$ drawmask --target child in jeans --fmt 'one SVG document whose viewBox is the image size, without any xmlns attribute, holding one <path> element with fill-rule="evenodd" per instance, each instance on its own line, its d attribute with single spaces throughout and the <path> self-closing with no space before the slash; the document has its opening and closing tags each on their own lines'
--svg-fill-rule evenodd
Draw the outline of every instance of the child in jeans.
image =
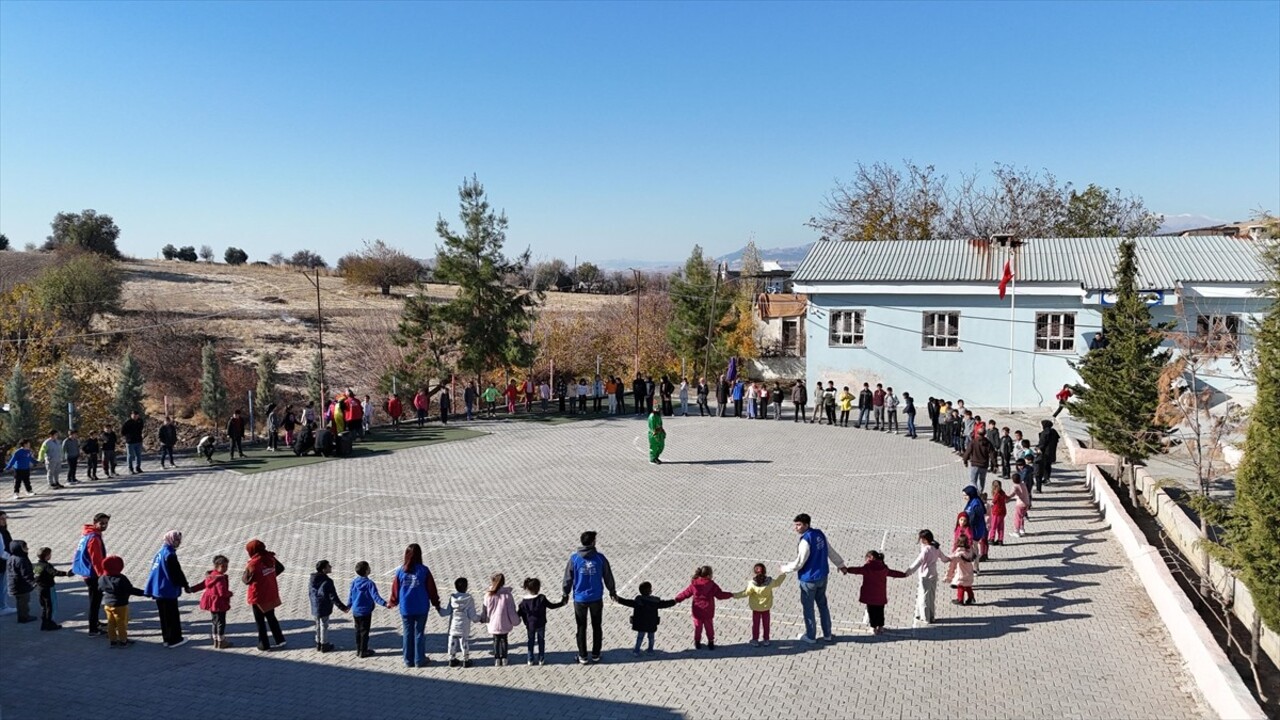
<svg viewBox="0 0 1280 720">
<path fill-rule="evenodd" d="M 495 658 L 495 666 L 506 666 L 508 657 L 508 636 L 519 620 L 511 588 L 505 585 L 505 574 L 497 573 L 491 577 L 491 585 L 484 597 L 484 607 L 489 631 L 494 641 L 493 653 Z"/>
<path fill-rule="evenodd" d="M 773 590 L 785 581 L 786 573 L 781 573 L 775 578 L 770 578 L 767 574 L 767 569 L 764 563 L 758 563 L 753 566 L 753 574 L 744 590 L 733 595 L 735 599 L 748 598 L 749 606 L 752 611 L 752 631 L 751 646 L 770 646 L 770 613 L 773 602 Z"/>
<path fill-rule="evenodd" d="M 335 605 L 344 612 L 349 612 L 349 607 L 340 600 L 330 574 L 332 570 L 331 565 L 326 559 L 316 563 L 316 571 L 310 576 L 309 595 L 312 615 L 315 620 L 315 628 L 316 648 L 318 652 L 326 653 L 334 649 L 333 644 L 328 642 L 329 619 Z"/>
<path fill-rule="evenodd" d="M 53 620 L 56 600 L 55 582 L 57 577 L 69 577 L 72 573 L 68 571 L 57 570 L 50 561 L 52 550 L 48 547 L 41 547 L 38 552 L 38 561 L 34 568 L 35 581 L 39 589 L 39 601 L 41 609 L 41 631 L 49 631 L 61 629 L 60 625 Z"/>
<path fill-rule="evenodd" d="M 468 592 L 469 584 L 467 578 L 457 578 L 454 583 L 455 591 L 450 597 L 447 603 L 440 611 L 441 616 L 451 616 L 448 638 L 449 667 L 472 667 L 472 662 L 469 658 L 469 642 L 472 622 L 481 622 L 482 618 L 477 611 L 474 600 Z M 462 657 L 460 662 L 456 655 L 460 652 Z"/>
<path fill-rule="evenodd" d="M 98 578 L 99 588 L 103 596 L 103 603 L 107 619 L 107 633 L 113 648 L 123 648 L 132 645 L 134 641 L 128 639 L 127 628 L 129 617 L 129 602 L 131 596 L 143 596 L 143 591 L 133 586 L 129 579 L 123 574 L 124 562 L 120 556 L 108 555 L 103 561 L 103 567 L 106 574 Z"/>
<path fill-rule="evenodd" d="M 202 591 L 199 607 L 211 614 L 211 637 L 215 649 L 225 649 L 233 646 L 226 638 L 226 614 L 229 610 L 232 594 L 228 575 L 229 559 L 222 555 L 216 555 L 212 562 L 213 568 L 207 572 L 205 578 L 191 588 L 191 592 Z"/>
<path fill-rule="evenodd" d="M 952 604 L 973 604 L 975 600 L 973 589 L 976 554 L 972 551 L 970 539 L 966 536 L 961 535 L 956 538 L 956 544 L 950 555 L 950 563 L 944 579 L 956 588 L 956 598 L 952 600 Z"/>
<path fill-rule="evenodd" d="M 563 607 L 569 601 L 566 595 L 557 603 L 550 602 L 540 591 L 541 584 L 538 578 L 526 578 L 522 584 L 526 594 L 520 601 L 517 614 L 525 626 L 528 634 L 528 664 L 532 666 L 535 662 L 535 645 L 537 650 L 536 657 L 536 664 L 545 665 L 545 631 L 547 610 Z"/>
<path fill-rule="evenodd" d="M 637 634 L 633 655 L 639 656 L 643 642 L 647 638 L 648 643 L 645 652 L 649 654 L 654 653 L 654 637 L 660 621 L 659 610 L 673 607 L 677 601 L 673 600 L 662 600 L 652 595 L 652 587 L 650 582 L 641 582 L 638 588 L 639 593 L 632 601 L 619 597 L 615 600 L 621 605 L 632 608 L 631 624 L 632 628 Z"/>
<path fill-rule="evenodd" d="M 356 650 L 358 658 L 366 658 L 376 654 L 368 647 L 372 615 L 375 604 L 387 608 L 387 603 L 380 595 L 374 581 L 369 578 L 370 566 L 366 561 L 359 561 L 354 568 L 357 576 L 350 584 L 348 604 L 356 630 Z"/>
<path fill-rule="evenodd" d="M 887 603 L 887 577 L 906 577 L 906 573 L 888 568 L 884 561 L 884 555 L 876 550 L 870 550 L 866 553 L 864 565 L 859 567 L 844 567 L 839 569 L 842 574 L 862 575 L 863 579 L 858 600 L 865 605 L 867 610 L 868 622 L 874 634 L 878 635 L 883 633 L 884 619 L 884 608 Z"/>
<path fill-rule="evenodd" d="M 693 599 L 691 610 L 694 628 L 695 649 L 701 649 L 703 632 L 706 631 L 708 650 L 715 650 L 714 616 L 716 600 L 732 599 L 733 594 L 723 590 L 713 581 L 713 568 L 709 566 L 701 566 L 696 569 L 690 584 L 673 598 L 677 603 L 690 598 Z"/>
</svg>

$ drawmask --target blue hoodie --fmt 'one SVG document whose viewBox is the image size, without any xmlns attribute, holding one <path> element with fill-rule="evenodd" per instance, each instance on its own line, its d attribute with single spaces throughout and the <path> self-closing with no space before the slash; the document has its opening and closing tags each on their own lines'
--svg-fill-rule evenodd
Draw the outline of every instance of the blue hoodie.
<svg viewBox="0 0 1280 720">
<path fill-rule="evenodd" d="M 599 553 L 592 547 L 583 546 L 571 556 L 566 566 L 563 582 L 563 593 L 568 594 L 572 591 L 574 603 L 598 602 L 603 599 L 605 588 L 612 597 L 616 592 L 614 580 L 609 563 L 603 554 Z"/>
<path fill-rule="evenodd" d="M 985 539 L 987 535 L 986 510 L 985 505 L 980 497 L 976 487 L 967 484 L 963 490 L 969 499 L 964 509 L 975 541 Z"/>
<path fill-rule="evenodd" d="M 357 576 L 351 582 L 348 602 L 352 616 L 367 616 L 372 614 L 375 604 L 386 607 L 387 603 L 380 595 L 375 582 L 367 576 Z"/>
<path fill-rule="evenodd" d="M 6 471 L 15 469 L 20 470 L 30 470 L 33 468 L 35 461 L 34 455 L 30 449 L 26 448 L 18 448 L 11 456 L 5 468 Z"/>
</svg>

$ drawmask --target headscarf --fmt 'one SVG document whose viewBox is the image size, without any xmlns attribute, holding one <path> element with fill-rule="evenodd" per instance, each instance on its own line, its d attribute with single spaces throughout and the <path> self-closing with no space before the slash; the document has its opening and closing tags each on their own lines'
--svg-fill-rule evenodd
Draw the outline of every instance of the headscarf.
<svg viewBox="0 0 1280 720">
<path fill-rule="evenodd" d="M 164 535 L 164 544 L 173 548 L 176 549 L 180 546 L 183 536 L 182 532 L 177 530 L 171 530 Z"/>
<path fill-rule="evenodd" d="M 252 557 L 266 553 L 266 547 L 264 543 L 257 539 L 252 539 L 246 544 L 245 548 L 249 556 Z"/>
</svg>

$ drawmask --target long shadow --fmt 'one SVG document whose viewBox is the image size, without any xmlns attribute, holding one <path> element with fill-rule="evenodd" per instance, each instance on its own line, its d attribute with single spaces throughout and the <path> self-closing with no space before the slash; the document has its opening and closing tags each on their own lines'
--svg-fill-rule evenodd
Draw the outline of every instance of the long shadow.
<svg viewBox="0 0 1280 720">
<path fill-rule="evenodd" d="M 696 460 L 674 461 L 663 461 L 662 465 L 703 465 L 707 466 L 726 465 L 753 464 L 770 464 L 774 461 L 768 460 L 728 459 L 717 459 L 715 460 Z"/>
</svg>

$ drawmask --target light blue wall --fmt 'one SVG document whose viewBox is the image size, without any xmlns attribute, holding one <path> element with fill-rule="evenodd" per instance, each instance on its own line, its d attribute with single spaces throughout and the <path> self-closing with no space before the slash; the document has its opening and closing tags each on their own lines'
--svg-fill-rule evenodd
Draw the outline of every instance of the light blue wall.
<svg viewBox="0 0 1280 720">
<path fill-rule="evenodd" d="M 811 294 L 807 326 L 806 382 L 833 380 L 838 388 L 847 385 L 856 390 L 864 382 L 881 383 L 912 395 L 922 407 L 929 396 L 966 400 L 968 405 L 998 407 L 1009 405 L 1010 333 L 1010 304 L 992 292 L 989 296 L 896 295 L 882 294 Z M 1013 326 L 1013 407 L 1055 406 L 1054 396 L 1064 383 L 1076 383 L 1080 380 L 1067 361 L 1077 360 L 1101 326 L 1101 306 L 1083 304 L 1079 297 L 1019 295 Z M 1035 317 L 1037 312 L 1076 312 L 1076 353 L 1035 352 Z M 1195 330 L 1195 313 L 1261 313 L 1262 303 L 1255 300 L 1195 300 L 1195 307 L 1186 306 L 1187 318 L 1181 318 L 1175 306 L 1153 307 L 1156 322 L 1176 321 L 1181 329 Z M 960 311 L 959 350 L 924 349 L 921 342 L 924 311 Z M 862 348 L 829 346 L 829 310 L 858 309 L 865 310 L 865 340 Z M 1225 360 L 1214 369 L 1217 375 L 1240 376 Z M 1210 384 L 1233 385 L 1233 381 L 1211 378 Z M 1242 319 L 1242 335 L 1249 323 L 1247 318 Z"/>
</svg>

